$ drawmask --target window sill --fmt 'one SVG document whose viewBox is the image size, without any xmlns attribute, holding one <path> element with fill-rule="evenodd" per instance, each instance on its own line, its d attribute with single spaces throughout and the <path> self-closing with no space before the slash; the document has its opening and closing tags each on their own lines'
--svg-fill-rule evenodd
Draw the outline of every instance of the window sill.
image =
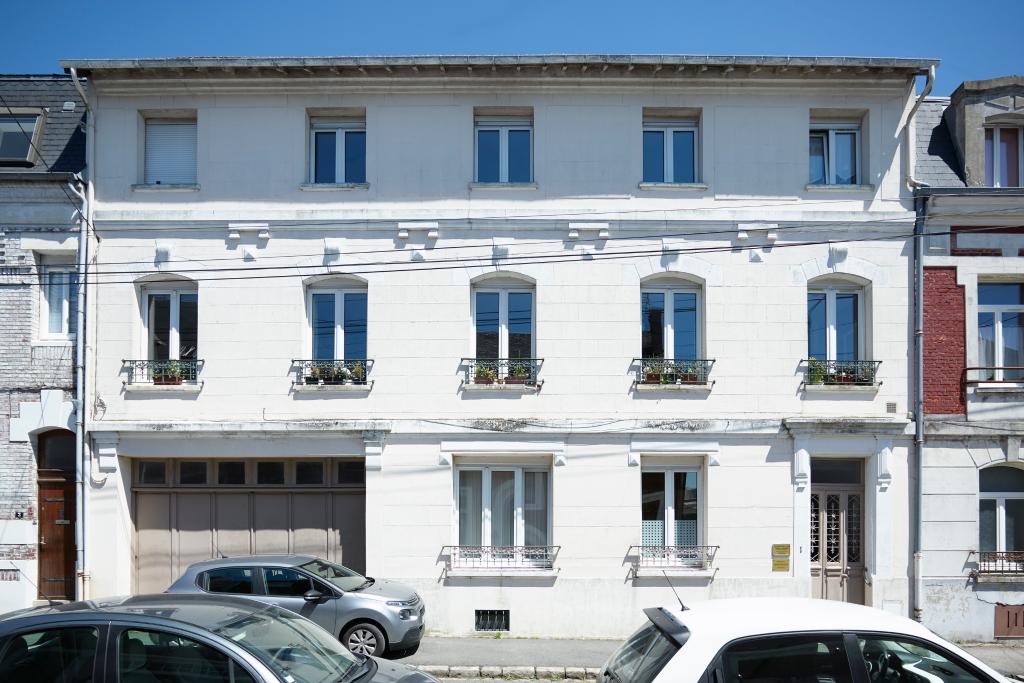
<svg viewBox="0 0 1024 683">
<path fill-rule="evenodd" d="M 974 392 L 980 394 L 1024 394 L 1024 382 L 982 382 L 974 385 Z"/>
<path fill-rule="evenodd" d="M 535 385 L 513 383 L 509 384 L 500 383 L 486 384 L 469 383 L 463 382 L 462 387 L 462 391 L 473 392 L 500 392 L 518 394 L 534 394 L 539 392 L 543 381 L 538 381 Z"/>
<path fill-rule="evenodd" d="M 124 389 L 126 393 L 145 393 L 168 394 L 179 394 L 192 395 L 199 394 L 202 389 L 204 382 L 200 381 L 195 383 L 185 383 L 174 385 L 138 384 L 124 384 Z"/>
<path fill-rule="evenodd" d="M 469 187 L 470 191 L 493 190 L 537 190 L 539 186 L 536 182 L 520 183 L 504 182 L 506 183 L 474 182 L 470 182 Z"/>
<path fill-rule="evenodd" d="M 76 341 L 74 337 L 69 338 L 47 339 L 37 339 L 30 342 L 31 347 L 60 347 L 73 346 Z"/>
<path fill-rule="evenodd" d="M 648 191 L 657 191 L 661 190 L 674 191 L 705 191 L 710 187 L 704 183 L 679 183 L 657 182 L 640 182 L 637 189 Z"/>
<path fill-rule="evenodd" d="M 877 393 L 882 383 L 864 385 L 860 384 L 805 384 L 803 386 L 804 391 L 808 393 Z"/>
<path fill-rule="evenodd" d="M 134 184 L 129 187 L 134 192 L 198 192 L 201 187 L 197 184 Z"/>
<path fill-rule="evenodd" d="M 635 390 L 639 392 L 672 392 L 695 393 L 711 392 L 714 382 L 713 380 L 705 383 L 671 384 L 639 383 L 635 383 Z"/>
<path fill-rule="evenodd" d="M 715 575 L 716 570 L 709 568 L 704 568 L 700 569 L 683 567 L 640 567 L 634 570 L 634 575 L 638 578 L 659 577 L 663 578 L 666 573 L 669 576 L 681 578 L 710 579 Z"/>
<path fill-rule="evenodd" d="M 305 384 L 293 383 L 293 391 L 296 393 L 308 393 L 312 394 L 323 393 L 369 393 L 375 381 L 371 380 L 364 384 Z"/>
<path fill-rule="evenodd" d="M 557 577 L 559 570 L 555 568 L 545 569 L 532 569 L 528 568 L 520 569 L 487 569 L 459 568 L 446 569 L 445 578 L 504 578 L 508 579 L 523 578 L 553 578 Z"/>
<path fill-rule="evenodd" d="M 369 183 L 304 183 L 299 186 L 300 191 L 349 191 L 368 190 L 370 186 Z"/>
<path fill-rule="evenodd" d="M 1024 584 L 1024 574 L 1020 573 L 1014 573 L 1008 572 L 1003 574 L 995 573 L 979 572 L 976 577 L 977 583 L 996 584 Z"/>
<path fill-rule="evenodd" d="M 876 188 L 873 184 L 861 185 L 847 185 L 825 184 L 806 184 L 805 190 L 811 192 L 829 192 L 852 193 L 859 193 L 874 192 Z"/>
</svg>

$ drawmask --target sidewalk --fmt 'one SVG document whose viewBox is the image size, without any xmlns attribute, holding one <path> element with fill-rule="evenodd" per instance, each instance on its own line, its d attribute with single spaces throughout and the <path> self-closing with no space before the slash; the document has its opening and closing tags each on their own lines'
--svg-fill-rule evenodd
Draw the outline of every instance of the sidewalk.
<svg viewBox="0 0 1024 683">
<path fill-rule="evenodd" d="M 562 679 L 593 678 L 597 670 L 622 641 L 615 640 L 581 640 L 494 638 L 454 638 L 426 637 L 415 655 L 402 659 L 401 663 L 419 667 L 440 678 L 515 678 L 519 679 L 542 678 Z M 1024 675 L 1024 646 L 996 644 L 963 645 L 965 650 L 1002 673 L 1009 675 Z"/>
</svg>

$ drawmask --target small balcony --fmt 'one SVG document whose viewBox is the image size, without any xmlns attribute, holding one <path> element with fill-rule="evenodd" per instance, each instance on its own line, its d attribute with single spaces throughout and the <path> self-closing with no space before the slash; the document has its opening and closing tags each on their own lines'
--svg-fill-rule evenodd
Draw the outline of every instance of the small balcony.
<svg viewBox="0 0 1024 683">
<path fill-rule="evenodd" d="M 539 576 L 550 575 L 555 572 L 555 561 L 561 546 L 479 546 L 457 545 L 442 547 L 442 555 L 446 560 L 446 574 L 450 576 L 471 576 L 506 575 Z"/>
<path fill-rule="evenodd" d="M 825 388 L 846 389 L 862 388 L 868 390 L 875 390 L 881 384 L 877 380 L 877 374 L 881 361 L 851 360 L 821 360 L 812 358 L 801 361 L 806 364 L 805 389 L 812 390 Z"/>
<path fill-rule="evenodd" d="M 979 583 L 1024 583 L 1024 551 L 1013 551 L 999 552 L 983 551 L 975 553 L 978 557 L 977 567 L 972 573 Z"/>
<path fill-rule="evenodd" d="M 639 577 L 656 575 L 661 576 L 662 572 L 697 576 L 711 573 L 715 555 L 719 547 L 707 545 L 676 546 L 637 545 L 629 548 L 628 555 L 632 562 L 632 570 L 635 577 Z"/>
<path fill-rule="evenodd" d="M 636 372 L 635 387 L 639 391 L 680 390 L 705 390 L 710 388 L 713 383 L 709 378 L 712 367 L 715 363 L 715 359 L 699 359 L 677 360 L 658 358 L 634 358 L 632 362 Z"/>
<path fill-rule="evenodd" d="M 538 371 L 544 359 L 536 358 L 502 358 L 498 359 L 462 358 L 462 365 L 464 369 L 463 389 L 468 390 L 516 391 L 523 393 L 530 393 L 538 391 L 542 383 L 538 380 Z"/>
<path fill-rule="evenodd" d="M 204 361 L 195 359 L 151 360 L 135 359 L 133 360 L 122 360 L 123 370 L 126 374 L 125 387 L 127 391 L 168 391 L 197 392 L 201 386 L 198 376 Z"/>
<path fill-rule="evenodd" d="M 292 364 L 295 374 L 293 385 L 296 392 L 314 391 L 369 391 L 373 383 L 368 377 L 373 364 L 373 359 L 293 359 Z"/>
</svg>

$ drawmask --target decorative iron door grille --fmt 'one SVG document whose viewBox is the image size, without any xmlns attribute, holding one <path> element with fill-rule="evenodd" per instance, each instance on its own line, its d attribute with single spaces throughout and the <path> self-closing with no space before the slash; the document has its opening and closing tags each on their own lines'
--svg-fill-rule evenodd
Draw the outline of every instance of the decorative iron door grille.
<svg viewBox="0 0 1024 683">
<path fill-rule="evenodd" d="M 858 603 L 863 603 L 864 597 L 863 532 L 863 493 L 859 488 L 832 486 L 813 489 L 810 502 L 810 551 L 813 597 Z"/>
</svg>

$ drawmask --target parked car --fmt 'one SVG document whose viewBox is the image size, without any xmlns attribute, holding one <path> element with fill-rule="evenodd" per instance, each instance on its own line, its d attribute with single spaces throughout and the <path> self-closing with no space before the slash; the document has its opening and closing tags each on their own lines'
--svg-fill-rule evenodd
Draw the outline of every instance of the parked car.
<svg viewBox="0 0 1024 683">
<path fill-rule="evenodd" d="M 167 589 L 168 593 L 209 593 L 245 596 L 287 609 L 310 619 L 337 636 L 352 652 L 362 655 L 382 656 L 386 653 L 395 657 L 410 654 L 418 648 L 424 629 L 425 605 L 413 588 L 400 583 L 366 577 L 345 567 L 312 556 L 300 555 L 260 555 L 210 560 L 193 564 Z"/>
<path fill-rule="evenodd" d="M 699 682 L 704 683 L 770 683 L 806 681 L 839 683 L 1009 683 L 1006 678 L 956 646 L 946 642 L 915 621 L 871 608 L 826 600 L 755 598 L 705 601 L 686 608 L 650 608 L 643 611 L 649 620 L 610 657 L 598 674 L 597 683 Z"/>
<path fill-rule="evenodd" d="M 253 600 L 223 596 L 159 594 L 29 609 L 0 616 L 0 681 L 7 683 L 40 683 L 47 680 L 70 683 L 170 683 L 200 681 L 208 683 L 438 683 L 433 678 L 399 664 L 355 655 L 319 626 L 282 609 Z"/>
</svg>

